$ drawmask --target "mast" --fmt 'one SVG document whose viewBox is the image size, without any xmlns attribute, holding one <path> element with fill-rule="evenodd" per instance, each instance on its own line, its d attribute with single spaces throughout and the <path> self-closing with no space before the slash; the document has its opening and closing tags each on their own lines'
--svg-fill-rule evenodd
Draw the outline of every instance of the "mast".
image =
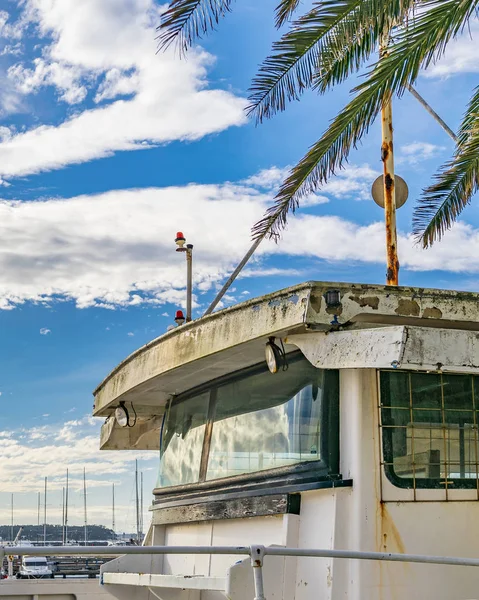
<svg viewBox="0 0 479 600">
<path fill-rule="evenodd" d="M 37 522 L 38 528 L 40 525 L 40 515 L 41 497 L 41 493 L 39 490 L 38 494 L 37 513 Z"/>
<path fill-rule="evenodd" d="M 44 545 L 46 545 L 47 531 L 47 477 L 45 477 L 44 486 L 44 526 L 43 539 Z"/>
<path fill-rule="evenodd" d="M 83 479 L 84 487 L 83 485 L 84 491 L 83 489 L 84 495 L 84 539 L 85 547 L 87 544 L 88 535 L 87 522 L 87 500 L 86 479 L 86 471 L 84 467 Z"/>
<path fill-rule="evenodd" d="M 62 545 L 65 545 L 65 487 L 62 487 Z"/>
<path fill-rule="evenodd" d="M 115 534 L 115 485 L 113 482 L 112 487 L 112 529 Z"/>
<path fill-rule="evenodd" d="M 143 472 L 140 472 L 140 524 L 140 528 L 141 538 L 143 538 L 143 486 Z"/>
<path fill-rule="evenodd" d="M 11 493 L 11 540 L 13 543 L 14 539 L 14 495 L 15 494 Z"/>
<path fill-rule="evenodd" d="M 69 474 L 68 469 L 67 467 L 66 476 L 66 480 L 65 501 L 65 518 L 64 522 L 65 534 L 65 543 L 68 543 L 68 508 L 69 486 Z"/>
<path fill-rule="evenodd" d="M 396 205 L 395 177 L 394 168 L 393 128 L 392 115 L 392 96 L 389 91 L 384 97 L 381 112 L 382 134 L 381 157 L 383 164 L 383 183 L 386 237 L 387 264 L 386 285 L 398 286 L 399 262 L 397 252 Z M 389 39 L 389 32 L 386 31 L 381 42 L 380 52 L 381 56 L 386 56 Z"/>
<path fill-rule="evenodd" d="M 138 470 L 138 462 L 139 461 L 135 460 L 135 466 L 136 464 L 135 473 L 135 480 L 136 502 L 136 522 L 137 538 L 139 544 L 140 538 L 140 528 L 139 505 L 139 493 Z"/>
</svg>

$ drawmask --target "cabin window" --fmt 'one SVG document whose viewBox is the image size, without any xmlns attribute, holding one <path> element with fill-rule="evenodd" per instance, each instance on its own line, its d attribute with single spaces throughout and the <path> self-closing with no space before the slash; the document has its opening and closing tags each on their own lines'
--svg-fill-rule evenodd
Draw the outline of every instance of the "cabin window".
<svg viewBox="0 0 479 600">
<path fill-rule="evenodd" d="M 167 411 L 161 433 L 159 487 L 182 485 L 295 466 L 305 462 L 325 477 L 332 473 L 338 474 L 339 418 L 339 394 L 338 371 L 317 370 L 300 354 L 289 359 L 289 369 L 272 375 L 263 364 L 211 383 L 206 387 L 174 399 Z"/>
<path fill-rule="evenodd" d="M 479 483 L 477 426 L 479 405 L 478 399 L 479 379 L 475 376 L 413 372 L 388 371 L 380 373 L 381 407 L 381 418 L 384 466 L 387 476 L 395 485 L 406 488 L 475 488 Z"/>
</svg>

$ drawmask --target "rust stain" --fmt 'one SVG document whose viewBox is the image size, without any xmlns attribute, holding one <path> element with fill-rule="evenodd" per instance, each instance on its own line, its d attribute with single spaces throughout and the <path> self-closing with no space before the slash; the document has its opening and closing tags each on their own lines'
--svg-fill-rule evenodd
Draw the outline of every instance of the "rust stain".
<svg viewBox="0 0 479 600">
<path fill-rule="evenodd" d="M 419 316 L 420 312 L 420 308 L 418 303 L 416 301 L 408 299 L 399 299 L 397 309 L 396 307 L 395 313 L 402 316 Z"/>
<path fill-rule="evenodd" d="M 334 307 L 327 307 L 325 312 L 331 315 L 335 315 L 339 316 L 342 314 L 343 310 L 342 304 L 338 306 Z"/>
<path fill-rule="evenodd" d="M 359 297 L 361 296 L 350 296 L 350 300 L 357 303 L 361 308 L 365 307 L 369 307 L 377 311 L 379 304 L 379 297 L 375 296 Z"/>
<path fill-rule="evenodd" d="M 405 553 L 406 551 L 404 543 L 398 530 L 388 510 L 385 503 L 381 503 L 381 519 L 382 541 L 382 550 L 385 551 L 395 553 Z M 408 563 L 402 563 L 406 565 Z"/>
<path fill-rule="evenodd" d="M 424 310 L 423 314 L 423 318 L 430 318 L 441 319 L 442 317 L 442 311 L 439 309 L 435 307 L 429 308 L 429 307 Z"/>
</svg>

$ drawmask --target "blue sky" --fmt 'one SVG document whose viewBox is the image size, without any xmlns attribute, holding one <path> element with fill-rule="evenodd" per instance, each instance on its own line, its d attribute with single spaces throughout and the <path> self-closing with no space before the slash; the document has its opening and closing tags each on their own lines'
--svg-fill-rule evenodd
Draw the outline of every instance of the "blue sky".
<svg viewBox="0 0 479 600">
<path fill-rule="evenodd" d="M 176 231 L 181 230 L 195 246 L 195 315 L 204 311 L 224 279 L 250 246 L 250 227 L 263 214 L 283 176 L 321 134 L 340 106 L 347 101 L 353 80 L 322 98 L 310 93 L 270 121 L 256 128 L 243 114 L 249 82 L 276 36 L 272 22 L 273 2 L 239 1 L 218 29 L 182 61 L 172 52 L 156 54 L 155 31 L 162 7 L 152 0 L 2 0 L 0 7 L 0 319 L 1 465 L 0 522 L 9 522 L 10 493 L 15 493 L 15 522 L 36 522 L 37 493 L 47 475 L 51 489 L 47 503 L 49 522 L 60 522 L 62 488 L 67 465 L 78 496 L 71 523 L 82 520 L 80 493 L 83 466 L 87 469 L 90 520 L 111 524 L 110 483 L 117 483 L 118 530 L 133 529 L 133 463 L 136 453 L 98 453 L 99 420 L 91 420 L 92 390 L 118 362 L 139 346 L 165 332 L 176 309 L 184 304 L 184 262 L 173 246 Z M 226 304 L 310 279 L 383 283 L 385 275 L 382 212 L 370 199 L 369 188 L 380 171 L 380 131 L 377 123 L 351 158 L 349 166 L 300 208 L 278 245 L 266 241 L 226 299 Z M 475 203 L 441 243 L 426 253 L 415 247 L 410 233 L 412 209 L 420 191 L 452 150 L 452 142 L 410 95 L 394 103 L 396 170 L 409 184 L 410 200 L 398 213 L 401 284 L 474 290 L 479 287 L 479 214 Z M 456 128 L 479 71 L 474 44 L 467 36 L 454 43 L 444 58 L 420 78 L 417 88 L 452 127 Z M 145 477 L 145 499 L 156 480 L 157 456 L 143 453 L 138 458 Z"/>
</svg>

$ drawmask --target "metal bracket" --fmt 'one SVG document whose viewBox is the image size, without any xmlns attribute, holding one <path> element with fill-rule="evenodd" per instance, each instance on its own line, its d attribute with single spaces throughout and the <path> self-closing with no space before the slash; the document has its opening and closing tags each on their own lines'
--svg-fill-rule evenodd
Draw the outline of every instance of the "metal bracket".
<svg viewBox="0 0 479 600">
<path fill-rule="evenodd" d="M 254 600 L 265 600 L 264 592 L 263 577 L 263 572 L 262 570 L 265 553 L 265 547 L 261 545 L 254 545 L 250 547 L 251 562 L 253 569 L 254 582 L 255 592 L 255 596 Z"/>
</svg>

